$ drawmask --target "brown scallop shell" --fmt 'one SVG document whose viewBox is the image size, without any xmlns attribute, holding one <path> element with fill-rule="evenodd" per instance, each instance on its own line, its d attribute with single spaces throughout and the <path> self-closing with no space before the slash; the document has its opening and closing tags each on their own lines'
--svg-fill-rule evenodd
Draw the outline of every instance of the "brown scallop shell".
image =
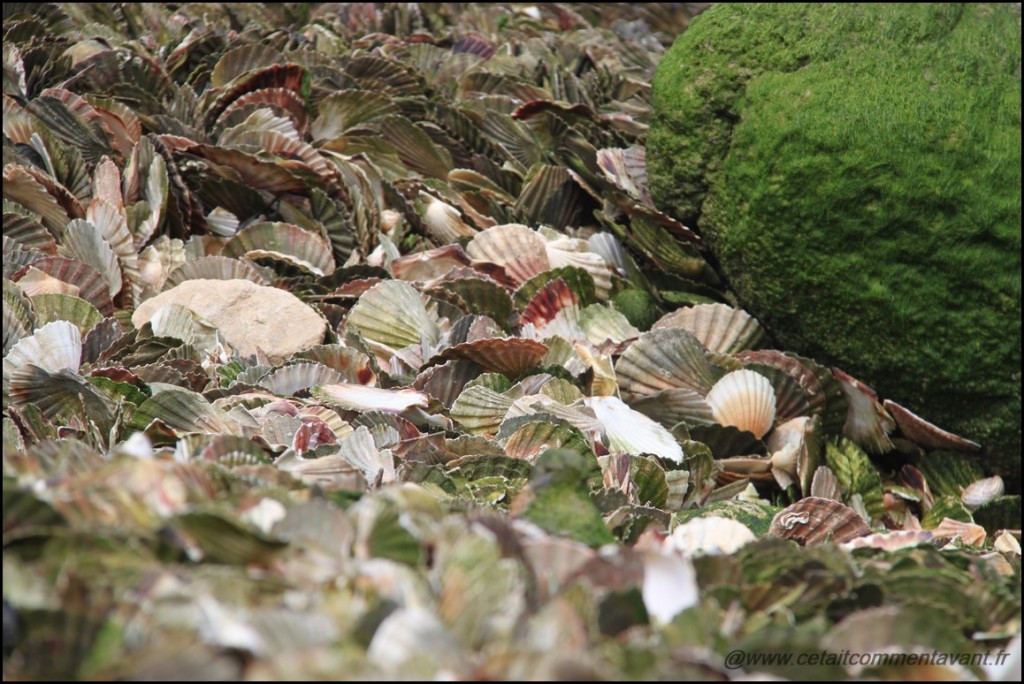
<svg viewBox="0 0 1024 684">
<path fill-rule="evenodd" d="M 428 361 L 426 367 L 449 360 L 463 359 L 472 361 L 488 372 L 497 372 L 514 377 L 535 366 L 543 359 L 548 350 L 548 346 L 538 341 L 520 338 L 492 338 L 463 343 L 445 350 Z"/>
<path fill-rule="evenodd" d="M 885 400 L 883 405 L 892 415 L 903 434 L 912 441 L 927 449 L 944 449 L 973 452 L 980 449 L 981 445 L 944 430 L 930 423 L 914 413 L 890 400 Z"/>
<path fill-rule="evenodd" d="M 793 540 L 804 546 L 828 542 L 839 544 L 870 534 L 871 530 L 855 510 L 833 500 L 814 497 L 807 497 L 775 514 L 767 534 Z"/>
</svg>

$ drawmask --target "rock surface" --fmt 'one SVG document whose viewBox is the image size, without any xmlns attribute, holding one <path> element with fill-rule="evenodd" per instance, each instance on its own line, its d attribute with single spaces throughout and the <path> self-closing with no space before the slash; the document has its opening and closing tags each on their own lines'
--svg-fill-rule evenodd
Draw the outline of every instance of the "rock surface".
<svg viewBox="0 0 1024 684">
<path fill-rule="evenodd" d="M 1019 5 L 716 5 L 696 19 L 662 60 L 653 84 L 654 114 L 647 148 L 652 191 L 658 206 L 700 230 L 739 300 L 769 328 L 780 346 L 841 367 L 936 424 L 983 444 L 984 467 L 1003 473 L 1012 488 L 1020 488 L 1021 356 L 1021 37 Z"/>
<path fill-rule="evenodd" d="M 224 334 L 227 341 L 243 355 L 255 354 L 258 348 L 262 349 L 272 361 L 281 360 L 322 342 L 326 328 L 326 322 L 317 312 L 290 293 L 277 288 L 258 285 L 247 280 L 216 280 L 197 279 L 186 281 L 142 303 L 132 316 L 132 324 L 139 329 L 154 316 L 159 308 L 171 304 L 179 304 L 193 311 L 217 326 Z"/>
</svg>

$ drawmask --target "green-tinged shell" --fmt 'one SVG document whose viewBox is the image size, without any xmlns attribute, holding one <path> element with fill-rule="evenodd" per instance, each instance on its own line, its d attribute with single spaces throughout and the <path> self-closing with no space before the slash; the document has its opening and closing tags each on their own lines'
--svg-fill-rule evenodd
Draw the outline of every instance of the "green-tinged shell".
<svg viewBox="0 0 1024 684">
<path fill-rule="evenodd" d="M 318 363 L 296 363 L 275 370 L 260 379 L 259 384 L 279 396 L 290 396 L 315 385 L 334 384 L 346 382 L 346 378 L 343 374 L 333 369 Z"/>
<path fill-rule="evenodd" d="M 666 477 L 666 472 L 654 460 L 640 456 L 629 458 L 629 476 L 634 488 L 633 497 L 638 504 L 657 508 L 664 508 L 668 501 L 670 490 Z"/>
<path fill-rule="evenodd" d="M 41 294 L 30 298 L 35 315 L 36 325 L 41 327 L 49 322 L 60 320 L 73 322 L 84 337 L 103 318 L 99 311 L 90 303 L 80 298 L 62 294 Z"/>
<path fill-rule="evenodd" d="M 827 442 L 825 449 L 825 461 L 836 477 L 845 494 L 847 504 L 868 515 L 872 521 L 879 521 L 885 513 L 883 501 L 882 483 L 877 470 L 873 465 L 866 453 L 851 441 L 844 438 L 835 443 Z"/>
<path fill-rule="evenodd" d="M 933 504 L 921 518 L 921 524 L 924 529 L 932 529 L 938 526 L 946 518 L 961 522 L 970 523 L 974 522 L 973 516 L 958 496 L 952 495 L 938 496 Z"/>
<path fill-rule="evenodd" d="M 583 481 L 568 477 L 568 471 L 557 469 L 550 476 L 544 477 L 542 486 L 538 482 L 522 493 L 513 504 L 513 508 L 520 511 L 517 516 L 536 525 L 552 534 L 567 537 L 595 547 L 613 541 L 614 537 L 603 522 L 600 511 L 587 494 Z M 571 459 L 574 465 L 581 457 L 574 452 L 562 450 L 550 450 L 539 456 L 532 480 L 539 480 L 537 468 L 546 469 L 546 464 L 554 458 Z M 560 477 L 563 472 L 566 476 Z"/>
<path fill-rule="evenodd" d="M 318 275 L 330 275 L 334 269 L 334 262 L 330 247 L 320 236 L 287 223 L 259 223 L 247 227 L 231 238 L 225 245 L 221 256 L 232 257 L 248 256 L 253 259 L 263 255 L 273 256 L 277 255 L 291 263 L 307 269 Z"/>
<path fill-rule="evenodd" d="M 596 293 L 592 276 L 583 269 L 573 266 L 566 266 L 558 268 L 551 268 L 535 275 L 520 285 L 515 291 L 513 296 L 514 302 L 518 308 L 524 309 L 543 288 L 555 279 L 562 279 L 572 292 L 580 306 L 588 306 L 596 302 Z"/>
<path fill-rule="evenodd" d="M 689 333 L 680 329 L 669 328 L 645 333 L 626 349 L 615 365 L 615 372 L 623 398 L 628 401 L 651 395 L 658 391 L 679 387 L 689 388 L 704 396 L 716 382 L 719 375 L 706 359 L 704 346 Z"/>
<path fill-rule="evenodd" d="M 642 331 L 648 331 L 657 320 L 660 313 L 650 293 L 645 290 L 631 289 L 622 290 L 613 297 L 613 303 L 617 311 L 623 314 L 631 325 Z"/>
<path fill-rule="evenodd" d="M 609 341 L 618 344 L 639 336 L 640 332 L 623 314 L 600 304 L 593 304 L 582 309 L 579 316 L 579 325 L 592 345 L 599 346 Z"/>
<path fill-rule="evenodd" d="M 471 434 L 495 434 L 513 402 L 512 398 L 482 386 L 469 386 L 459 396 L 451 407 L 450 416 Z"/>
<path fill-rule="evenodd" d="M 136 429 L 144 430 L 154 421 L 159 421 L 174 430 L 182 432 L 194 432 L 240 434 L 240 426 L 223 411 L 213 406 L 197 393 L 182 388 L 167 385 L 159 388 L 154 388 L 154 394 L 132 413 L 131 425 Z"/>
<path fill-rule="evenodd" d="M 169 521 L 172 527 L 185 533 L 193 540 L 203 556 L 214 562 L 230 564 L 245 564 L 268 561 L 287 546 L 287 543 L 265 535 L 223 515 L 213 512 L 191 512 L 182 514 Z"/>
<path fill-rule="evenodd" d="M 951 451 L 933 451 L 919 463 L 918 467 L 924 476 L 929 489 L 936 497 L 949 496 L 961 497 L 963 491 L 973 483 L 983 478 L 984 474 L 976 458 L 969 455 Z"/>
<path fill-rule="evenodd" d="M 187 280 L 194 279 L 218 279 L 223 280 L 244 279 L 249 280 L 259 285 L 270 285 L 270 282 L 259 268 L 247 262 L 222 256 L 203 256 L 185 263 L 173 270 L 164 282 L 163 289 L 169 289 Z"/>
<path fill-rule="evenodd" d="M 461 274 L 457 276 L 453 275 L 443 279 L 432 288 L 427 290 L 428 294 L 434 289 L 457 295 L 465 305 L 469 312 L 488 316 L 501 326 L 505 326 L 513 311 L 513 303 L 508 291 L 497 282 L 485 276 L 466 277 Z"/>
<path fill-rule="evenodd" d="M 363 295 L 349 313 L 347 325 L 361 334 L 364 338 L 397 349 L 419 343 L 424 339 L 431 344 L 437 341 L 439 331 L 436 322 L 427 309 L 424 297 L 411 286 L 401 281 L 385 281 L 376 285 Z"/>
<path fill-rule="evenodd" d="M 554 423 L 546 421 L 534 421 L 522 424 L 502 440 L 505 452 L 509 457 L 533 461 L 540 454 L 550 448 L 565 448 L 580 452 L 591 450 L 585 436 L 576 428 L 564 423 Z M 511 421 L 505 421 L 501 427 L 502 431 L 511 427 Z"/>
</svg>

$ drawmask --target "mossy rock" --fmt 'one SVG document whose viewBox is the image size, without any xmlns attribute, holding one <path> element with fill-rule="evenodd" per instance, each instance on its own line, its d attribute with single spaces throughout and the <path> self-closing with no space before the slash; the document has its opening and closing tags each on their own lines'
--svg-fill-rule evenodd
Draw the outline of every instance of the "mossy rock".
<svg viewBox="0 0 1024 684">
<path fill-rule="evenodd" d="M 714 260 L 743 305 L 769 328 L 780 347 L 838 366 L 936 424 L 984 444 L 980 462 L 1019 491 L 1021 435 L 1021 30 L 1019 5 L 722 5 L 704 11 L 666 54 L 653 82 L 654 109 L 647 154 L 652 191 L 658 206 L 701 231 Z"/>
</svg>

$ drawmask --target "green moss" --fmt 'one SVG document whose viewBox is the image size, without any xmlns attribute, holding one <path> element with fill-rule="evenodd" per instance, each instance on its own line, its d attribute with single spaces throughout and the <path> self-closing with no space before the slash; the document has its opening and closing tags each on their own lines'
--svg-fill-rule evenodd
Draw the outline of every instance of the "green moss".
<svg viewBox="0 0 1024 684">
<path fill-rule="evenodd" d="M 632 289 L 627 289 L 615 295 L 613 301 L 615 308 L 624 315 L 633 326 L 642 331 L 646 331 L 660 318 L 660 313 L 650 293 L 646 290 Z"/>
<path fill-rule="evenodd" d="M 1021 230 L 1020 37 L 1019 8 L 989 5 L 834 5 L 719 5 L 701 15 L 664 58 L 654 82 L 655 115 L 647 148 L 652 189 L 661 208 L 700 228 L 741 302 L 772 330 L 781 345 L 842 368 L 934 422 L 985 444 L 993 466 L 1020 487 L 1020 244 Z"/>
</svg>

